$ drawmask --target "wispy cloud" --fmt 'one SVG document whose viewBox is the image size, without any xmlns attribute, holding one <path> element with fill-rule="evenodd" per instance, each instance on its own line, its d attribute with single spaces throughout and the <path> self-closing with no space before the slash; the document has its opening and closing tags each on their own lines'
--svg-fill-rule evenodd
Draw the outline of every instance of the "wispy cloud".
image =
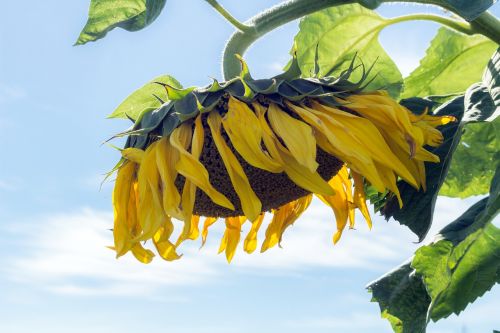
<svg viewBox="0 0 500 333">
<path fill-rule="evenodd" d="M 152 294 L 159 288 L 175 285 L 188 285 L 208 283 L 227 268 L 224 255 L 215 255 L 223 228 L 223 222 L 210 231 L 207 246 L 200 251 L 198 242 L 188 244 L 180 249 L 183 259 L 168 264 L 157 257 L 150 265 L 139 264 L 130 254 L 116 261 L 112 251 L 105 247 L 113 242 L 109 229 L 112 225 L 111 213 L 85 209 L 69 214 L 62 214 L 36 219 L 37 223 L 22 229 L 9 229 L 9 223 L 4 229 L 16 234 L 13 238 L 23 240 L 24 254 L 8 258 L 4 266 L 5 274 L 9 279 L 57 293 L 77 295 L 139 295 Z M 333 246 L 331 240 L 335 225 L 332 213 L 319 202 L 313 201 L 312 207 L 286 233 L 282 244 L 283 248 L 276 247 L 265 253 L 248 255 L 239 249 L 230 268 L 243 273 L 274 274 L 293 274 L 302 270 L 320 267 L 344 267 L 381 271 L 407 258 L 419 245 L 411 243 L 417 239 L 407 229 L 376 217 L 374 223 L 374 230 L 369 231 L 363 220 L 358 217 L 357 230 L 347 230 L 338 245 Z M 437 228 L 447 223 L 464 209 L 460 200 L 445 199 L 438 202 Z M 262 230 L 260 236 L 261 242 L 264 235 Z"/>
<path fill-rule="evenodd" d="M 16 100 L 24 98 L 26 94 L 25 90 L 17 86 L 7 84 L 0 82 L 0 104 L 9 101 Z"/>
</svg>

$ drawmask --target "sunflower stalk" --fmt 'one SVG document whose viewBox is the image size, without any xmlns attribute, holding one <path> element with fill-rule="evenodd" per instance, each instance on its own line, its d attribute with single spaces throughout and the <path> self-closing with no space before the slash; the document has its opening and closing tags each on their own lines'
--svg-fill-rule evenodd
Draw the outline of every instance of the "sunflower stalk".
<svg viewBox="0 0 500 333">
<path fill-rule="evenodd" d="M 240 29 L 231 36 L 227 43 L 223 52 L 222 67 L 223 77 L 227 80 L 234 78 L 239 74 L 241 69 L 240 64 L 234 56 L 236 54 L 243 56 L 247 49 L 257 40 L 269 32 L 281 26 L 294 20 L 321 10 L 331 7 L 357 3 L 370 9 L 374 9 L 384 2 L 401 2 L 398 0 L 385 0 L 377 1 L 355 0 L 291 0 L 275 6 L 255 16 L 246 22 L 245 29 Z M 452 29 L 469 35 L 476 34 L 482 34 L 500 45 L 500 23 L 496 17 L 486 12 L 469 23 L 469 22 L 436 15 L 426 14 L 416 14 L 393 18 L 387 20 L 387 26 L 398 23 L 413 20 L 427 20 L 439 23 Z M 416 3 L 437 5 L 448 11 L 450 11 L 460 17 L 459 13 L 456 13 L 453 8 L 440 1 L 432 0 L 421 0 L 417 1 L 403 1 Z"/>
</svg>

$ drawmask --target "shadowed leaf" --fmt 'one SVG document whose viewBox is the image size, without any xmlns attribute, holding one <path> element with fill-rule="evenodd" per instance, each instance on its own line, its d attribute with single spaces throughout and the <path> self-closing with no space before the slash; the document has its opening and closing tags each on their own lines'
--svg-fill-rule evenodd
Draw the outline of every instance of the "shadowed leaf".
<svg viewBox="0 0 500 333">
<path fill-rule="evenodd" d="M 95 41 L 104 37 L 108 32 L 117 27 L 130 31 L 136 31 L 145 27 L 155 20 L 165 5 L 166 0 L 91 0 L 87 22 L 79 36 L 75 45 L 81 45 L 91 41 Z"/>
</svg>

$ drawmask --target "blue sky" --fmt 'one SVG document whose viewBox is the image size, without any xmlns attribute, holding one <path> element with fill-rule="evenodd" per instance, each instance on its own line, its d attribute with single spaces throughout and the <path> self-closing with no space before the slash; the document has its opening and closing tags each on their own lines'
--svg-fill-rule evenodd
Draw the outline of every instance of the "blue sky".
<svg viewBox="0 0 500 333">
<path fill-rule="evenodd" d="M 201 0 L 170 0 L 158 20 L 146 29 L 136 33 L 113 31 L 102 41 L 79 47 L 72 46 L 86 20 L 88 0 L 9 1 L 3 4 L 4 14 L 0 24 L 0 139 L 3 143 L 0 172 L 0 332 L 12 333 L 39 332 L 125 332 L 162 330 L 173 332 L 342 332 L 391 332 L 389 324 L 379 318 L 378 305 L 369 302 L 371 296 L 363 289 L 366 284 L 408 258 L 419 245 L 412 243 L 417 239 L 405 228 L 377 217 L 370 233 L 359 217 L 356 231 L 348 231 L 337 246 L 330 245 L 334 224 L 330 211 L 317 202 L 285 235 L 283 249 L 275 248 L 266 253 L 249 256 L 240 250 L 230 266 L 216 253 L 221 227 L 214 229 L 206 247 L 199 251 L 198 243 L 183 247 L 184 259 L 173 263 L 156 260 L 150 265 L 143 265 L 128 256 L 117 261 L 105 246 L 111 243 L 112 214 L 110 200 L 112 183 L 99 190 L 102 174 L 113 166 L 119 156 L 113 149 L 100 145 L 103 140 L 128 126 L 125 121 L 104 119 L 130 92 L 159 74 L 171 74 L 186 86 L 207 84 L 210 76 L 220 78 L 220 57 L 223 45 L 233 29 Z M 391 27 L 381 35 L 381 42 L 405 74 L 414 69 L 438 26 L 418 21 Z M 295 21 L 273 32 L 257 43 L 245 56 L 255 78 L 275 75 L 289 59 L 288 53 L 298 26 Z M 487 332 L 500 328 L 497 311 L 500 306 L 500 292 L 497 286 L 462 315 L 428 326 L 431 333 Z M 432 234 L 456 217 L 478 198 L 458 200 L 440 198 Z M 279 1 L 222 1 L 237 17 L 246 18 Z M 390 16 L 422 10 L 434 11 L 429 7 L 391 5 L 382 7 L 380 13 Z"/>
</svg>

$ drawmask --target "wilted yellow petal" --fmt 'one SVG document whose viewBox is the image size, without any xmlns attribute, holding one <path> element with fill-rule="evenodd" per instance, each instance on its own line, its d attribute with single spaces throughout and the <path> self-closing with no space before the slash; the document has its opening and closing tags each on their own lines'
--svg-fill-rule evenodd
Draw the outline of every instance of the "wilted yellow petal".
<svg viewBox="0 0 500 333">
<path fill-rule="evenodd" d="M 114 247 L 118 257 L 124 254 L 128 251 L 127 244 L 130 238 L 129 230 L 128 226 L 129 214 L 128 208 L 130 199 L 131 187 L 133 179 L 135 176 L 137 164 L 133 162 L 125 162 L 120 168 L 117 173 L 117 177 L 113 193 L 112 199 L 114 211 L 114 225 L 113 229 L 114 243 Z"/>
<path fill-rule="evenodd" d="M 353 199 L 352 188 L 352 183 L 350 179 L 349 178 L 349 174 L 346 166 L 344 165 L 339 171 L 337 174 L 343 186 L 345 191 L 347 204 L 348 208 L 348 212 L 349 224 L 350 228 L 354 228 L 355 222 L 355 207 Z"/>
<path fill-rule="evenodd" d="M 199 226 L 200 216 L 197 215 L 193 215 L 191 221 L 191 229 L 188 236 L 188 239 L 194 240 L 198 238 L 199 234 Z"/>
<path fill-rule="evenodd" d="M 282 224 L 280 229 L 278 245 L 281 246 L 282 237 L 286 229 L 294 223 L 309 206 L 312 200 L 312 193 L 296 200 L 291 203 L 293 203 L 292 212 Z"/>
<path fill-rule="evenodd" d="M 127 148 L 126 148 L 121 151 L 122 157 L 133 162 L 140 164 L 144 156 L 144 150 L 136 148 L 131 147 Z"/>
<path fill-rule="evenodd" d="M 249 254 L 255 251 L 257 244 L 257 235 L 265 216 L 265 212 L 259 215 L 259 216 L 256 220 L 252 222 L 252 226 L 244 241 L 244 250 Z"/>
<path fill-rule="evenodd" d="M 173 229 L 171 221 L 167 220 L 164 226 L 161 227 L 155 234 L 153 238 L 153 242 L 158 252 L 162 258 L 168 261 L 178 260 L 181 256 L 176 253 L 176 247 L 169 239 Z"/>
<path fill-rule="evenodd" d="M 173 131 L 170 137 L 170 142 L 177 150 L 180 155 L 180 158 L 176 164 L 176 170 L 187 179 L 207 194 L 213 202 L 223 207 L 234 210 L 233 204 L 222 194 L 218 191 L 210 184 L 208 171 L 206 169 L 199 160 L 203 143 L 204 134 L 200 116 L 196 121 L 195 131 L 192 146 L 197 147 L 196 152 L 190 153 L 186 150 L 186 146 L 182 144 L 180 140 L 184 132 L 191 131 L 191 125 L 184 123 Z"/>
<path fill-rule="evenodd" d="M 226 226 L 226 230 L 224 234 L 224 239 L 226 240 L 225 251 L 227 261 L 230 263 L 234 255 L 241 236 L 241 227 L 246 218 L 239 217 L 227 217 L 225 220 Z"/>
<path fill-rule="evenodd" d="M 266 147 L 273 157 L 282 161 L 287 176 L 297 185 L 313 193 L 321 193 L 326 195 L 330 195 L 334 193 L 327 183 L 316 171 L 312 172 L 306 167 L 295 160 L 290 152 L 282 145 L 269 126 L 269 125 L 265 119 L 265 109 L 261 108 L 257 108 L 258 117 L 262 127 L 264 140 Z"/>
<path fill-rule="evenodd" d="M 326 106 L 316 102 L 312 104 L 315 109 L 304 108 L 311 111 L 315 110 L 321 110 L 328 113 L 330 117 L 343 124 L 353 140 L 357 141 L 361 147 L 366 149 L 366 153 L 374 160 L 392 169 L 407 182 L 413 186 L 418 188 L 417 182 L 415 178 L 405 166 L 392 151 L 377 128 L 368 120 L 331 107 Z M 357 149 L 355 146 L 353 149 Z"/>
<path fill-rule="evenodd" d="M 384 166 L 377 164 L 377 168 L 381 177 L 385 184 L 386 188 L 390 190 L 397 198 L 399 203 L 399 207 L 402 208 L 403 204 L 398 187 L 397 186 L 396 180 L 397 180 L 395 175 L 392 170 L 389 169 Z"/>
<path fill-rule="evenodd" d="M 270 104 L 267 112 L 268 116 L 269 122 L 274 131 L 283 141 L 287 148 L 298 163 L 308 168 L 310 172 L 315 172 L 318 166 L 316 159 L 316 141 L 311 127 L 305 123 L 292 117 L 282 110 L 275 104 Z"/>
<path fill-rule="evenodd" d="M 315 134 L 318 144 L 322 149 L 347 163 L 352 168 L 365 175 L 372 185 L 376 187 L 382 193 L 385 189 L 369 153 L 366 152 L 366 148 L 359 144 L 353 147 L 353 141 L 345 130 L 343 126 L 340 127 L 336 126 L 336 122 L 327 116 L 316 111 L 311 112 L 295 105 L 289 104 L 288 106 L 294 111 L 303 119 L 317 130 Z M 322 193 L 326 195 L 331 195 L 334 193 Z"/>
<path fill-rule="evenodd" d="M 201 247 L 203 247 L 206 242 L 207 237 L 208 233 L 208 228 L 217 221 L 217 218 L 213 217 L 207 217 L 204 222 L 202 233 L 202 242 Z"/>
<path fill-rule="evenodd" d="M 152 238 L 155 232 L 160 228 L 163 223 L 165 216 L 161 203 L 160 197 L 159 174 L 156 163 L 156 149 L 158 146 L 158 141 L 153 143 L 147 148 L 142 162 L 139 169 L 138 175 L 139 197 L 139 222 L 142 228 L 142 234 L 134 239 L 134 241 L 142 241 Z"/>
<path fill-rule="evenodd" d="M 244 171 L 236 157 L 232 152 L 222 137 L 221 132 L 221 118 L 218 112 L 215 111 L 210 113 L 207 119 L 212 135 L 215 144 L 223 161 L 232 183 L 234 189 L 240 200 L 242 209 L 244 213 L 249 220 L 255 220 L 261 212 L 262 204 L 251 187 L 247 177 Z"/>
<path fill-rule="evenodd" d="M 162 203 L 166 214 L 177 219 L 182 219 L 182 213 L 179 207 L 181 201 L 181 197 L 175 183 L 177 176 L 177 171 L 175 167 L 176 164 L 179 159 L 179 153 L 171 144 L 168 138 L 164 137 L 158 141 L 158 147 L 156 155 L 156 160 L 163 187 L 163 192 Z"/>
<path fill-rule="evenodd" d="M 284 205 L 273 211 L 274 215 L 272 220 L 265 232 L 265 239 L 261 248 L 261 253 L 273 247 L 281 242 L 282 236 L 287 227 L 293 224 L 308 207 L 312 199 L 312 195 L 307 195 Z"/>
<path fill-rule="evenodd" d="M 276 143 L 277 139 L 269 126 L 265 117 L 265 114 L 268 110 L 255 101 L 252 105 L 255 110 L 261 127 L 263 132 L 262 131 L 263 139 L 264 143 L 267 150 L 274 160 L 278 161 L 279 165 L 285 165 L 282 159 Z"/>
<path fill-rule="evenodd" d="M 153 252 L 149 249 L 145 249 L 140 243 L 137 243 L 131 250 L 136 259 L 141 262 L 147 264 L 151 262 L 154 256 Z"/>
<path fill-rule="evenodd" d="M 336 221 L 337 231 L 333 236 L 333 240 L 334 244 L 337 243 L 341 236 L 341 235 L 347 224 L 349 215 L 349 204 L 347 199 L 347 195 L 340 176 L 338 174 L 329 181 L 329 185 L 335 190 L 335 194 L 330 196 L 317 195 L 325 204 L 331 207 L 334 213 Z"/>
<path fill-rule="evenodd" d="M 367 223 L 369 228 L 372 229 L 372 221 L 368 209 L 366 202 L 366 197 L 364 189 L 364 184 L 363 179 L 361 175 L 351 170 L 351 174 L 353 178 L 354 184 L 354 191 L 353 200 L 355 205 L 361 212 Z"/>
<path fill-rule="evenodd" d="M 223 126 L 233 146 L 238 152 L 247 162 L 255 167 L 275 173 L 283 172 L 283 168 L 279 163 L 271 158 L 262 148 L 262 130 L 257 117 L 253 111 L 249 108 L 247 104 L 232 97 L 230 97 L 228 104 L 228 111 L 222 119 Z"/>
</svg>

